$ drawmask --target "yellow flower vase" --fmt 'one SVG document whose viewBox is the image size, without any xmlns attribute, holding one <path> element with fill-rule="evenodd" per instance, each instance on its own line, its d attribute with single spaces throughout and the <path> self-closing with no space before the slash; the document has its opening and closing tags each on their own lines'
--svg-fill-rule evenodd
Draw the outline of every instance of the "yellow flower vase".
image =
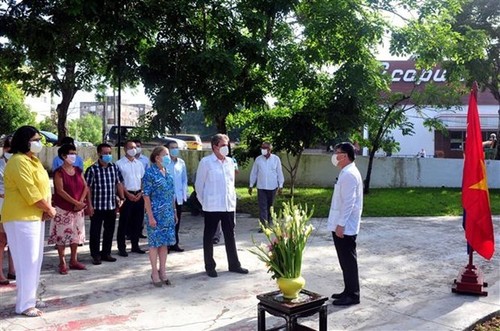
<svg viewBox="0 0 500 331">
<path fill-rule="evenodd" d="M 301 276 L 300 276 L 296 278 L 278 278 L 277 281 L 278 286 L 285 299 L 287 299 L 292 300 L 297 298 L 301 290 L 304 288 L 305 284 L 305 279 Z"/>
</svg>

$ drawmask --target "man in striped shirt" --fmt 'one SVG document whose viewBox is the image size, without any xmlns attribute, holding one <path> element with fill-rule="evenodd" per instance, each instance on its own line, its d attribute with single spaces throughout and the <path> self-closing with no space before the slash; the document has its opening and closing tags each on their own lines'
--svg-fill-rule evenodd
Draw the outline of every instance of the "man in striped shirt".
<svg viewBox="0 0 500 331">
<path fill-rule="evenodd" d="M 88 200 L 88 209 L 91 222 L 90 227 L 90 250 L 94 265 L 100 265 L 101 261 L 114 262 L 117 259 L 111 256 L 111 249 L 116 220 L 117 194 L 121 204 L 124 200 L 123 178 L 117 166 L 112 161 L 112 149 L 110 145 L 106 144 L 97 145 L 98 161 L 88 168 L 85 173 L 85 178 L 89 187 Z M 104 228 L 102 246 L 102 250 L 100 250 L 100 238 L 102 226 Z"/>
</svg>

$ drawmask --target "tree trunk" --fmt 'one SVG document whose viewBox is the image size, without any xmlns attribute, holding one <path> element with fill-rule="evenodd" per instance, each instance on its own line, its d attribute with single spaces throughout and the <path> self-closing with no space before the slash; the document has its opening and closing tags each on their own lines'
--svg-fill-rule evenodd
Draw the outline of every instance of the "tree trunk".
<svg viewBox="0 0 500 331">
<path fill-rule="evenodd" d="M 376 149 L 372 148 L 370 151 L 369 155 L 369 159 L 366 176 L 364 183 L 364 194 L 369 194 L 370 185 L 371 175 L 373 164 L 374 157 L 375 155 Z"/>
<path fill-rule="evenodd" d="M 63 138 L 67 136 L 67 130 L 66 125 L 69 106 L 76 92 L 75 89 L 68 88 L 62 90 L 62 101 L 58 104 L 56 109 L 58 122 L 57 121 L 58 137 L 58 141 L 59 145 Z"/>
<path fill-rule="evenodd" d="M 288 173 L 289 173 L 291 182 L 290 185 L 290 193 L 293 198 L 294 194 L 294 191 L 295 183 L 297 175 L 298 168 L 303 150 L 299 152 L 295 158 L 295 162 L 292 166 L 292 161 L 290 158 L 289 154 L 287 154 L 287 164 L 283 163 L 283 166 Z"/>
<path fill-rule="evenodd" d="M 79 88 L 77 86 L 75 80 L 75 73 L 76 67 L 74 63 L 69 63 L 65 66 L 65 70 L 62 81 L 59 79 L 57 70 L 52 70 L 51 74 L 53 78 L 56 82 L 58 86 L 62 96 L 62 100 L 57 106 L 56 110 L 57 114 L 57 124 L 58 144 L 66 137 L 68 132 L 66 127 L 67 117 L 69 106 Z"/>
</svg>

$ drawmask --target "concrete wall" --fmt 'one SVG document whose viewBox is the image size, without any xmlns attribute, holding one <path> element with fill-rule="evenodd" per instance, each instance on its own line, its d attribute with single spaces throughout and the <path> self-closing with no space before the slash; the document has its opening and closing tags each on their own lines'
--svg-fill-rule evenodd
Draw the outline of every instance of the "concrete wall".
<svg viewBox="0 0 500 331">
<path fill-rule="evenodd" d="M 374 161 L 370 186 L 374 188 L 387 187 L 461 187 L 463 164 L 463 159 L 421 158 L 378 157 Z M 297 175 L 297 186 L 307 186 L 328 187 L 332 186 L 339 172 L 331 163 L 331 154 L 321 153 L 303 154 Z M 212 152 L 206 151 L 181 151 L 181 156 L 187 164 L 189 180 L 193 180 L 199 161 L 202 157 Z M 486 166 L 489 188 L 500 189 L 500 161 L 494 160 L 486 160 Z M 39 156 L 46 168 L 50 170 L 53 157 L 57 154 L 57 148 L 45 148 Z M 252 163 L 248 163 L 245 167 L 240 166 L 240 171 L 237 177 L 237 185 L 247 185 Z M 97 156 L 96 147 L 78 148 L 79 154 L 85 159 L 90 158 L 95 161 Z M 368 157 L 360 157 L 356 158 L 356 163 L 365 179 L 368 163 Z M 287 154 L 279 154 L 284 168 L 288 164 Z M 283 168 L 285 179 L 285 187 L 290 181 L 288 172 Z M 290 161 L 295 160 L 290 155 Z M 144 154 L 149 155 L 147 149 Z M 116 161 L 116 148 L 114 157 Z"/>
</svg>

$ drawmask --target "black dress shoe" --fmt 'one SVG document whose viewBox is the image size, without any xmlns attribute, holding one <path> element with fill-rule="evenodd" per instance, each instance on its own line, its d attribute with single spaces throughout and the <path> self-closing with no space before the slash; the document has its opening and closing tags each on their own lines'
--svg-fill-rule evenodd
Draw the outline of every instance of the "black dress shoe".
<svg viewBox="0 0 500 331">
<path fill-rule="evenodd" d="M 345 296 L 346 294 L 343 292 L 339 293 L 335 293 L 331 295 L 331 298 L 334 299 L 339 299 Z"/>
<path fill-rule="evenodd" d="M 134 248 L 130 251 L 132 252 L 140 254 L 144 254 L 147 252 L 143 250 L 142 250 L 139 248 Z"/>
<path fill-rule="evenodd" d="M 248 274 L 249 270 L 241 267 L 236 267 L 238 268 L 229 268 L 229 271 L 232 272 L 243 274 Z"/>
<path fill-rule="evenodd" d="M 206 272 L 208 276 L 213 278 L 218 277 L 217 271 L 215 270 L 207 270 Z"/>
<path fill-rule="evenodd" d="M 185 250 L 181 248 L 177 245 L 173 245 L 175 246 L 170 246 L 169 249 L 169 251 L 182 252 Z"/>
<path fill-rule="evenodd" d="M 115 262 L 117 259 L 111 256 L 112 255 L 109 255 L 101 257 L 101 261 L 111 262 Z"/>
<path fill-rule="evenodd" d="M 142 234 L 140 234 L 139 237 L 141 239 L 145 239 L 148 237 Z"/>
<path fill-rule="evenodd" d="M 340 306 L 346 306 L 350 305 L 359 304 L 360 302 L 359 297 L 358 299 L 347 296 L 344 296 L 343 298 L 337 299 L 332 302 L 333 305 Z"/>
<path fill-rule="evenodd" d="M 7 279 L 10 280 L 16 280 L 16 275 L 14 274 L 8 273 L 7 275 Z"/>
<path fill-rule="evenodd" d="M 95 265 L 99 265 L 103 262 L 101 262 L 101 258 L 99 257 L 93 257 L 93 259 L 92 263 Z"/>
<path fill-rule="evenodd" d="M 120 256 L 124 257 L 128 257 L 128 253 L 124 250 L 120 250 L 118 254 Z"/>
</svg>

